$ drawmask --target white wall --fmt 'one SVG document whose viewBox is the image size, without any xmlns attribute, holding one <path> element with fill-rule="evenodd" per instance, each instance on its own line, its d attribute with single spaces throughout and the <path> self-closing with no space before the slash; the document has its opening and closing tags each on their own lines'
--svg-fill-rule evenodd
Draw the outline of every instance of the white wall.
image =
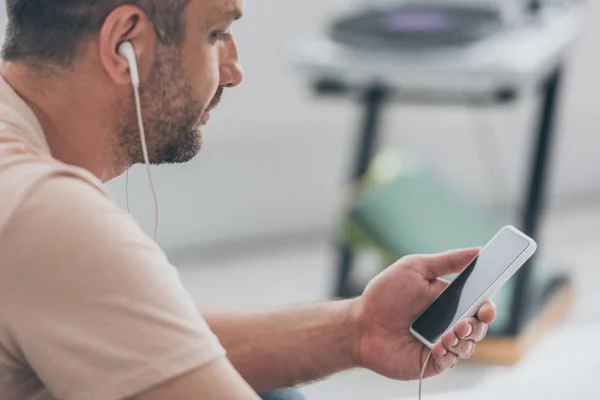
<svg viewBox="0 0 600 400">
<path fill-rule="evenodd" d="M 334 12 L 348 7 L 347 0 L 306 0 L 301 2 L 286 0 L 259 0 L 246 3 L 246 17 L 236 29 L 246 71 L 246 80 L 243 86 L 227 93 L 206 134 L 206 145 L 200 157 L 190 165 L 157 170 L 164 217 L 161 241 L 167 247 L 189 244 L 206 244 L 255 236 L 275 235 L 332 226 L 342 185 L 345 180 L 361 109 L 349 101 L 316 99 L 299 74 L 287 65 L 285 56 L 289 43 L 302 35 L 322 28 Z M 600 134 L 600 103 L 596 101 L 599 84 L 600 50 L 594 39 L 600 35 L 600 4 L 593 2 L 588 30 L 578 45 L 568 71 L 552 187 L 553 201 L 565 204 L 600 194 Z M 475 138 L 477 128 L 471 111 L 456 109 L 438 109 L 398 106 L 388 109 L 385 146 L 418 146 L 439 170 L 462 190 L 469 190 L 482 202 L 489 200 L 489 185 L 485 185 L 486 172 L 481 169 L 481 154 Z M 520 198 L 530 157 L 536 101 L 530 100 L 483 118 L 493 125 L 493 140 L 498 145 L 509 192 L 504 201 L 514 201 Z"/>
<path fill-rule="evenodd" d="M 205 147 L 200 157 L 187 165 L 157 168 L 154 172 L 161 202 L 161 243 L 168 248 L 236 240 L 258 235 L 278 235 L 332 226 L 341 186 L 345 180 L 361 109 L 349 101 L 316 99 L 308 89 L 307 83 L 287 64 L 285 56 L 289 43 L 301 36 L 323 28 L 334 12 L 349 8 L 349 0 L 255 0 L 246 2 L 246 15 L 235 29 L 246 71 L 246 81 L 240 88 L 226 92 L 221 108 L 216 111 L 205 135 Z M 594 39 L 600 36 L 600 4 L 593 0 L 588 30 L 575 51 L 568 73 L 552 188 L 554 199 L 567 203 L 573 200 L 600 194 L 600 136 L 596 132 L 600 125 L 600 104 L 596 101 L 599 82 L 596 72 L 600 70 L 600 46 Z M 397 106 L 387 111 L 385 146 L 418 146 L 439 169 L 461 189 L 471 191 L 478 200 L 486 201 L 489 193 L 485 185 L 474 134 L 473 113 L 459 109 L 438 109 Z M 518 199 L 530 148 L 534 102 L 526 101 L 517 107 L 493 113 L 494 139 L 499 146 L 510 189 L 506 201 Z M 132 195 L 135 214 L 145 227 L 150 228 L 152 216 L 151 203 L 142 171 L 136 169 L 132 175 Z M 108 185 L 117 200 L 123 204 L 124 180 L 118 179 Z"/>
</svg>

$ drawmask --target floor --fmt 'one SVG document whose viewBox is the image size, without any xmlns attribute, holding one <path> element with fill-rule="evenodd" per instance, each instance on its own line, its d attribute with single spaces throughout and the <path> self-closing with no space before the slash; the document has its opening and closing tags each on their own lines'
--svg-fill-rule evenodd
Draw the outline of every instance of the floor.
<svg viewBox="0 0 600 400">
<path fill-rule="evenodd" d="M 534 349 L 528 359 L 515 368 L 504 368 L 464 363 L 449 373 L 426 382 L 424 392 L 431 399 L 450 399 L 453 391 L 468 390 L 456 396 L 464 400 L 480 398 L 476 393 L 504 393 L 502 398 L 523 399 L 551 398 L 522 389 L 534 387 L 559 393 L 560 383 L 569 386 L 568 376 L 581 380 L 586 375 L 575 371 L 588 373 L 593 370 L 600 377 L 600 351 L 593 348 L 597 356 L 591 358 L 587 344 L 600 336 L 600 290 L 597 283 L 600 279 L 600 268 L 597 261 L 600 257 L 600 208 L 588 208 L 551 214 L 544 223 L 541 251 L 543 256 L 558 261 L 573 273 L 577 287 L 577 300 L 575 308 L 567 320 Z M 203 256 L 187 254 L 177 261 L 185 285 L 198 302 L 225 305 L 243 305 L 253 307 L 267 307 L 326 299 L 330 291 L 333 274 L 334 255 L 327 237 L 316 235 L 308 240 L 293 241 L 273 248 L 236 252 L 203 252 Z M 416 398 L 416 383 L 396 382 L 385 379 L 367 371 L 356 370 L 340 374 L 320 382 L 305 386 L 302 390 L 309 400 L 327 400 L 334 399 L 357 400 Z M 594 396 L 580 395 L 576 398 L 600 398 L 597 387 Z"/>
</svg>

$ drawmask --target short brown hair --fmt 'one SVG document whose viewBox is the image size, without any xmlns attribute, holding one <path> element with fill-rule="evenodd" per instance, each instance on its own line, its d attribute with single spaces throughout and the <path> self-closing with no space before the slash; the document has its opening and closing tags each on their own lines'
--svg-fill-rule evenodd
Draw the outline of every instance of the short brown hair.
<svg viewBox="0 0 600 400">
<path fill-rule="evenodd" d="M 190 0 L 6 0 L 8 20 L 4 45 L 2 51 L 2 59 L 10 61 L 48 62 L 66 67 L 72 63 L 80 44 L 99 31 L 108 15 L 117 7 L 127 4 L 138 6 L 146 13 L 153 23 L 159 40 L 165 44 L 181 43 L 184 36 L 184 12 Z"/>
</svg>

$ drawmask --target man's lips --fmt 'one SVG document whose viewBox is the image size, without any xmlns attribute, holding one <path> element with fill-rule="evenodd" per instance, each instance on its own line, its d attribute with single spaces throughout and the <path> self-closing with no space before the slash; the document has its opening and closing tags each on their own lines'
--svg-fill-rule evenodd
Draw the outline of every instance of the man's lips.
<svg viewBox="0 0 600 400">
<path fill-rule="evenodd" d="M 209 122 L 210 118 L 210 110 L 206 110 L 203 114 L 201 118 L 203 124 L 207 124 Z"/>
<path fill-rule="evenodd" d="M 208 123 L 208 122 L 210 119 L 211 110 L 212 112 L 218 105 L 218 101 L 217 103 L 210 105 L 205 111 L 202 116 L 202 120 L 204 124 Z"/>
<path fill-rule="evenodd" d="M 223 89 L 221 88 L 220 87 L 212 101 L 206 109 L 201 118 L 203 124 L 207 124 L 210 119 L 210 112 L 216 108 L 217 108 L 221 101 L 222 97 Z"/>
</svg>

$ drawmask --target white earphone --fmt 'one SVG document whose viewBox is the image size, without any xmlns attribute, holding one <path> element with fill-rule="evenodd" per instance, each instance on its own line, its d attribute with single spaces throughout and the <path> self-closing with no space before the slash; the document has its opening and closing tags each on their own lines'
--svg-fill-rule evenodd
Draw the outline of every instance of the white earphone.
<svg viewBox="0 0 600 400">
<path fill-rule="evenodd" d="M 118 49 L 118 53 L 122 56 L 127 59 L 130 71 L 133 86 L 138 89 L 140 82 L 137 61 L 133 45 L 131 42 L 127 41 L 119 45 Z"/>
<path fill-rule="evenodd" d="M 131 80 L 133 88 L 138 122 L 143 155 L 146 168 L 155 206 L 155 215 L 154 240 L 156 241 L 158 237 L 159 213 L 159 206 L 156 192 L 151 173 L 145 132 L 139 91 L 140 82 L 138 66 L 134 48 L 132 43 L 128 41 L 120 44 L 118 48 L 118 53 L 126 59 L 128 63 Z M 127 208 L 130 212 L 129 199 L 129 171 L 127 170 L 126 186 Z"/>
</svg>

